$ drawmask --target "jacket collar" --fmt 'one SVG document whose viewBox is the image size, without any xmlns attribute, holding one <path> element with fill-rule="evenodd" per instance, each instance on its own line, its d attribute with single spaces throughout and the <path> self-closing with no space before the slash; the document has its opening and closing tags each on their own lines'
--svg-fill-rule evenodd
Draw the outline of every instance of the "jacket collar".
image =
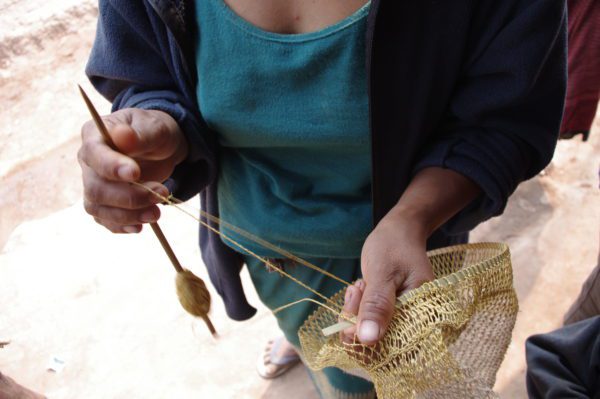
<svg viewBox="0 0 600 399">
<path fill-rule="evenodd" d="M 180 54 L 183 69 L 187 75 L 189 82 L 195 86 L 194 59 L 194 38 L 196 34 L 195 13 L 195 0 L 146 0 L 154 10 L 165 25 L 167 29 L 172 35 Z"/>
<path fill-rule="evenodd" d="M 193 5 L 193 0 L 147 0 L 152 7 L 174 36 L 177 42 L 181 44 L 188 42 L 189 32 L 189 18 Z"/>
</svg>

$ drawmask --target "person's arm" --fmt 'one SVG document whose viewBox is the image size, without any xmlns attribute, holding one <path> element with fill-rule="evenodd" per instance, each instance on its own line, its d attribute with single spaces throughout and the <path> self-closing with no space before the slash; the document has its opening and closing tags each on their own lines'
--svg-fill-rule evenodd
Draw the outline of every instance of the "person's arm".
<svg viewBox="0 0 600 399">
<path fill-rule="evenodd" d="M 426 168 L 419 172 L 414 178 L 395 207 L 383 218 L 365 242 L 361 258 L 365 287 L 358 315 L 358 336 L 361 342 L 369 344 L 374 343 L 381 338 L 390 321 L 396 298 L 401 292 L 415 288 L 434 278 L 431 265 L 426 255 L 426 243 L 429 236 L 445 222 L 475 199 L 481 192 L 478 186 L 467 178 L 451 170 L 439 168 Z"/>
<path fill-rule="evenodd" d="M 453 170 L 469 178 L 481 188 L 482 194 L 442 227 L 447 234 L 457 234 L 471 230 L 480 223 L 503 212 L 510 196 L 520 183 L 538 174 L 551 161 L 556 145 L 563 111 L 567 77 L 567 16 L 565 0 L 512 0 L 502 1 L 487 0 L 478 2 L 473 16 L 473 34 L 465 58 L 463 75 L 457 83 L 445 117 L 428 147 L 421 155 L 414 168 L 414 174 L 427 167 L 440 167 Z"/>
<path fill-rule="evenodd" d="M 500 214 L 519 183 L 534 176 L 550 162 L 557 141 L 566 87 L 566 9 L 564 0 L 525 0 L 499 1 L 487 0 L 474 3 L 472 34 L 465 57 L 463 76 L 457 83 L 445 117 L 428 147 L 420 156 L 414 167 L 414 178 L 397 204 L 377 225 L 365 243 L 361 259 L 365 289 L 357 308 L 345 310 L 358 315 L 358 337 L 362 342 L 372 344 L 383 336 L 392 317 L 396 296 L 434 277 L 426 253 L 426 240 L 433 231 L 441 226 L 448 235 L 468 231 L 486 219 Z"/>
<path fill-rule="evenodd" d="M 82 129 L 82 144 L 78 156 L 82 171 L 84 190 L 84 208 L 97 222 L 115 233 L 134 233 L 140 231 L 143 223 L 156 221 L 161 215 L 157 206 L 158 198 L 128 183 L 140 181 L 164 195 L 174 191 L 176 197 L 185 200 L 196 194 L 214 179 L 216 174 L 216 163 L 211 144 L 211 134 L 203 123 L 196 104 L 194 88 L 185 75 L 187 67 L 179 53 L 179 47 L 154 10 L 146 2 L 115 2 L 100 0 L 96 38 L 86 69 L 87 74 L 94 87 L 112 103 L 112 114 L 103 118 L 117 147 L 117 152 L 107 146 L 93 123 L 86 123 Z"/>
<path fill-rule="evenodd" d="M 445 169 L 437 167 L 430 167 L 420 171 L 413 179 L 397 204 L 380 223 L 405 224 L 410 221 L 414 224 L 414 229 L 426 239 L 445 222 L 464 208 L 481 194 L 481 189 L 474 182 L 462 175 L 450 169 Z"/>
<path fill-rule="evenodd" d="M 97 30 L 94 45 L 86 67 L 86 73 L 94 87 L 111 102 L 113 112 L 126 109 L 158 110 L 170 116 L 178 125 L 188 144 L 187 155 L 184 161 L 177 165 L 169 182 L 169 186 L 178 198 L 186 200 L 199 192 L 216 177 L 216 161 L 214 151 L 214 137 L 201 118 L 196 102 L 195 89 L 186 75 L 187 66 L 179 53 L 180 49 L 173 36 L 167 29 L 148 2 L 117 2 L 106 0 L 100 0 Z"/>
<path fill-rule="evenodd" d="M 103 118 L 118 151 L 108 147 L 92 122 L 82 127 L 82 144 L 78 156 L 82 171 L 84 191 L 84 208 L 100 224 L 115 233 L 135 233 L 140 231 L 144 223 L 155 222 L 160 216 L 157 197 L 129 183 L 140 181 L 165 196 L 171 191 L 178 198 L 185 200 L 195 195 L 216 177 L 216 161 L 212 149 L 212 137 L 199 114 L 193 86 L 186 75 L 186 66 L 173 37 L 148 3 L 142 2 L 115 2 L 100 0 L 96 39 L 85 71 L 94 87 L 112 103 L 112 114 Z"/>
</svg>

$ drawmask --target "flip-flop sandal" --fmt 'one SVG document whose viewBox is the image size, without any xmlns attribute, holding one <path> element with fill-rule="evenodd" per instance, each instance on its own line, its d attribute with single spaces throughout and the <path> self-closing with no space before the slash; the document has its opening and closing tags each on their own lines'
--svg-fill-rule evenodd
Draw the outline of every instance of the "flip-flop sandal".
<svg viewBox="0 0 600 399">
<path fill-rule="evenodd" d="M 288 371 L 301 361 L 300 360 L 299 354 L 287 355 L 280 357 L 276 357 L 277 354 L 281 345 L 286 339 L 282 336 L 272 340 L 270 340 L 265 347 L 263 352 L 259 355 L 257 363 L 257 371 L 260 376 L 265 379 L 271 379 L 276 378 Z"/>
</svg>

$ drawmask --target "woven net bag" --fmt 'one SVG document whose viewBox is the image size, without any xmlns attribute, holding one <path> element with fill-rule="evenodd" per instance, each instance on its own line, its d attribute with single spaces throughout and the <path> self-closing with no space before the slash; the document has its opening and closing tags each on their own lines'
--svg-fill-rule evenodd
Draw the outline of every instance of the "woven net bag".
<svg viewBox="0 0 600 399">
<path fill-rule="evenodd" d="M 359 368 L 374 383 L 378 398 L 488 398 L 497 397 L 492 390 L 497 373 L 510 341 L 518 308 L 517 298 L 514 289 L 509 249 L 506 244 L 482 243 L 455 246 L 427 252 L 437 279 L 399 297 L 389 329 L 378 345 L 369 347 L 358 343 L 342 343 L 337 334 L 327 337 L 323 334 L 322 329 L 338 323 L 338 315 L 322 307 L 318 308 L 298 331 L 305 361 L 312 370 L 334 366 L 351 372 Z M 332 296 L 332 301 L 343 306 L 345 289 Z"/>
</svg>

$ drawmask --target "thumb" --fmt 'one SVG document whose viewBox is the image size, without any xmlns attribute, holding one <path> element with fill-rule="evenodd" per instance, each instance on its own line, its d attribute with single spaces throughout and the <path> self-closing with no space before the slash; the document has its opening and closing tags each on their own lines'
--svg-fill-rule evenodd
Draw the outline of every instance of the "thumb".
<svg viewBox="0 0 600 399">
<path fill-rule="evenodd" d="M 369 345 L 374 344 L 383 337 L 393 316 L 396 300 L 396 284 L 392 281 L 378 281 L 374 282 L 366 282 L 366 287 L 360 304 L 358 318 L 358 337 L 361 343 Z"/>
</svg>

